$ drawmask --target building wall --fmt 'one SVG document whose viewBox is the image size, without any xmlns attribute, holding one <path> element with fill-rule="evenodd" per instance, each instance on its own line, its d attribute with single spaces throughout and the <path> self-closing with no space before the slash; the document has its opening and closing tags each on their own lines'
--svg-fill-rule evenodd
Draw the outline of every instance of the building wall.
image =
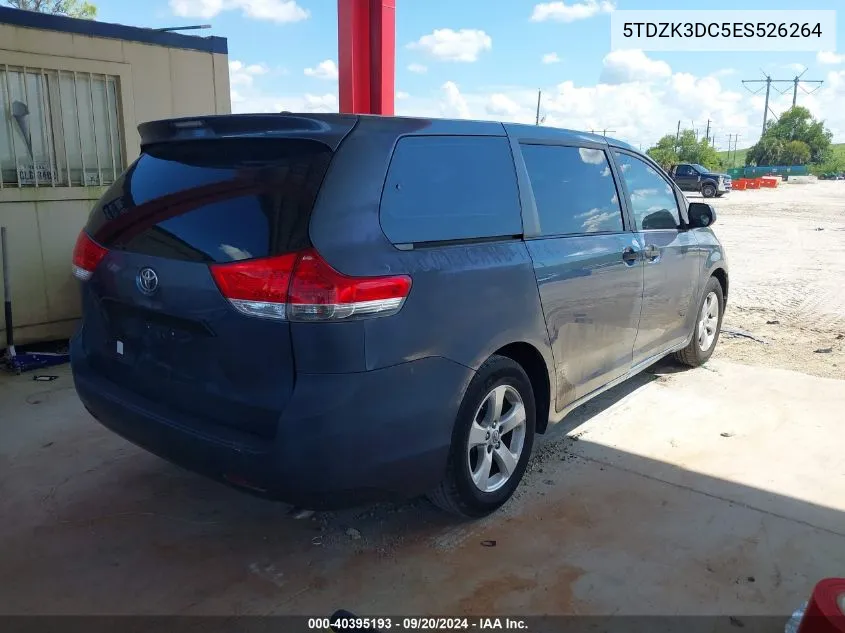
<svg viewBox="0 0 845 633">
<path fill-rule="evenodd" d="M 0 66 L 37 68 L 119 76 L 119 114 L 124 168 L 138 156 L 139 149 L 138 123 L 156 119 L 231 112 L 227 55 L 110 38 L 17 26 L 0 23 Z M 93 204 L 105 192 L 105 187 L 75 186 L 19 186 L 6 184 L 0 191 L 0 226 L 7 226 L 16 343 L 63 338 L 72 333 L 79 315 L 78 285 L 70 272 L 72 248 Z M 0 319 L 0 350 L 5 344 L 5 333 Z"/>
</svg>

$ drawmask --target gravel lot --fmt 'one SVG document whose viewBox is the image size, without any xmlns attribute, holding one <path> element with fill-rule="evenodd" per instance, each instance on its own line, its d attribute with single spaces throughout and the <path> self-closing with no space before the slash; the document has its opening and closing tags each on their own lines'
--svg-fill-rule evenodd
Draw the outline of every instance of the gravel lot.
<svg viewBox="0 0 845 633">
<path fill-rule="evenodd" d="M 751 364 L 785 368 L 825 377 L 845 379 L 845 181 L 821 182 L 806 184 L 782 184 L 777 189 L 736 191 L 715 202 L 718 218 L 714 229 L 726 248 L 731 276 L 730 296 L 723 326 L 748 332 L 764 342 L 724 333 L 714 356 Z"/>
</svg>

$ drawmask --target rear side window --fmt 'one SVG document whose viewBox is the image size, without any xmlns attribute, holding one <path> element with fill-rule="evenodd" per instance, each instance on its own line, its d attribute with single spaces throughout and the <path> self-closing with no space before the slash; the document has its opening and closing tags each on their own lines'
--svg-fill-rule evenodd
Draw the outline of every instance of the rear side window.
<svg viewBox="0 0 845 633">
<path fill-rule="evenodd" d="M 503 137 L 477 137 L 422 136 L 402 138 L 398 141 L 388 172 L 381 203 L 380 219 L 383 231 L 393 243 L 406 243 L 468 239 L 518 235 L 522 233 L 521 211 L 512 157 L 508 140 Z"/>
<path fill-rule="evenodd" d="M 275 255 L 307 247 L 310 214 L 332 155 L 330 148 L 314 141 L 287 139 L 227 139 L 170 143 L 149 147 L 109 189 L 92 211 L 86 228 L 96 241 L 113 250 L 122 250 L 174 259 L 203 262 L 223 262 Z"/>
<path fill-rule="evenodd" d="M 523 144 L 521 148 L 534 195 L 540 224 L 540 234 L 545 236 L 616 232 L 623 231 L 622 212 L 614 179 L 605 152 L 601 150 L 579 147 Z"/>
</svg>

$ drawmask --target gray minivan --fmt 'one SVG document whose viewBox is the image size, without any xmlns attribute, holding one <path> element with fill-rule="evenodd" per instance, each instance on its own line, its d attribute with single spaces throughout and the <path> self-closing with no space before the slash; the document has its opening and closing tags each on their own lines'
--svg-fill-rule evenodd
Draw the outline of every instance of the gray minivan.
<svg viewBox="0 0 845 633">
<path fill-rule="evenodd" d="M 580 404 L 671 353 L 692 367 L 707 361 L 716 346 L 729 285 L 724 251 L 710 227 L 716 212 L 707 204 L 689 202 L 656 163 L 626 144 L 585 133 L 544 127 L 486 122 L 329 114 L 214 115 L 141 124 L 142 153 L 100 199 L 73 249 L 73 272 L 81 282 L 83 320 L 71 344 L 72 369 L 78 396 L 96 419 L 125 438 L 168 460 L 253 493 L 311 508 L 341 507 L 375 500 L 426 494 L 441 507 L 469 517 L 490 514 L 510 497 L 524 473 L 535 437 Z"/>
</svg>

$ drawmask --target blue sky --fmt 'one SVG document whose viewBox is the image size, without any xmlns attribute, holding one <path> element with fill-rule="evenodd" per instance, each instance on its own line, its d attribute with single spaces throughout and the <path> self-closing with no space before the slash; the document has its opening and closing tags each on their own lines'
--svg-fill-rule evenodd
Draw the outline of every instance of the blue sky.
<svg viewBox="0 0 845 633">
<path fill-rule="evenodd" d="M 763 115 L 762 95 L 751 95 L 740 80 L 760 78 L 764 70 L 776 78 L 791 78 L 797 68 L 807 68 L 806 79 L 825 79 L 825 86 L 810 96 L 799 90 L 799 102 L 827 120 L 838 141 L 845 142 L 845 57 L 833 51 L 790 53 L 689 53 L 610 51 L 610 11 L 617 9 L 677 9 L 684 5 L 676 0 L 568 0 L 564 2 L 537 2 L 526 0 L 397 0 L 397 113 L 533 121 L 538 88 L 544 91 L 542 112 L 548 124 L 584 129 L 607 128 L 634 144 L 647 144 L 681 124 L 704 129 L 710 117 L 718 146 L 727 146 L 727 134 L 740 134 L 740 148 L 756 140 Z M 214 28 L 203 33 L 228 37 L 234 111 L 337 110 L 337 43 L 336 0 L 147 0 L 141 4 L 118 0 L 98 0 L 100 20 L 153 27 L 208 23 Z M 794 9 L 795 2 L 777 0 L 709 0 L 707 9 Z M 774 93 L 772 109 L 777 113 L 788 107 L 791 97 Z M 837 9 L 842 0 L 815 0 L 811 9 Z M 836 26 L 841 51 L 845 45 L 845 19 Z"/>
</svg>

